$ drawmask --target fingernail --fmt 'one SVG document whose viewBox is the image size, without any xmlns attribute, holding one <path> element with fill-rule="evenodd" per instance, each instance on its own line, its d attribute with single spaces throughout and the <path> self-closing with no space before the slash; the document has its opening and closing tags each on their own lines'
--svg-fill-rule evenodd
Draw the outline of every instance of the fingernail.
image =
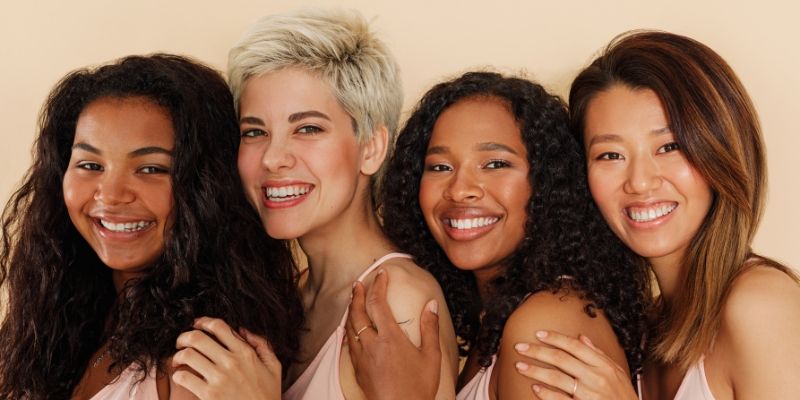
<svg viewBox="0 0 800 400">
<path fill-rule="evenodd" d="M 438 301 L 434 300 L 433 300 L 428 303 L 428 310 L 432 313 L 438 315 Z"/>
<path fill-rule="evenodd" d="M 546 338 L 548 336 L 548 332 L 544 331 L 537 331 L 536 334 L 537 337 L 541 339 Z"/>
<path fill-rule="evenodd" d="M 587 336 L 583 335 L 581 335 L 581 340 L 586 344 L 592 347 L 594 347 L 593 343 Z"/>
<path fill-rule="evenodd" d="M 516 365 L 515 366 L 518 370 L 523 371 L 527 370 L 529 367 L 529 365 L 523 362 L 518 362 L 514 364 Z"/>
<path fill-rule="evenodd" d="M 352 285 L 352 289 L 354 290 L 356 288 L 358 281 L 354 281 Z"/>
<path fill-rule="evenodd" d="M 383 269 L 379 269 L 377 273 L 379 275 L 384 273 L 386 271 Z"/>
<path fill-rule="evenodd" d="M 536 393 L 540 393 L 541 389 L 542 388 L 538 385 L 534 384 L 532 387 L 534 392 Z"/>
<path fill-rule="evenodd" d="M 522 352 L 526 351 L 530 348 L 529 344 L 525 343 L 518 343 L 514 346 L 516 350 Z"/>
</svg>

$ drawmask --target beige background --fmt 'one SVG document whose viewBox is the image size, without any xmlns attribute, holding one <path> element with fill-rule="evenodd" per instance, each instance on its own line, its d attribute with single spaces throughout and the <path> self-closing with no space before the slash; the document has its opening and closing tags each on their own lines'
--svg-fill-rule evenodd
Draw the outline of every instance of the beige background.
<svg viewBox="0 0 800 400">
<path fill-rule="evenodd" d="M 374 21 L 374 27 L 393 50 L 403 69 L 407 111 L 430 84 L 469 68 L 493 65 L 506 72 L 524 71 L 560 95 L 566 95 L 571 78 L 606 43 L 617 34 L 633 28 L 658 28 L 691 36 L 711 46 L 727 60 L 739 74 L 760 112 L 769 154 L 770 187 L 767 211 L 755 243 L 756 250 L 800 268 L 800 248 L 796 228 L 800 223 L 800 186 L 796 176 L 800 143 L 797 118 L 800 113 L 800 53 L 796 42 L 800 37 L 799 8 L 790 1 L 673 0 L 669 1 L 488 0 L 474 2 L 425 0 L 389 1 L 252 1 L 244 0 L 210 1 L 100 0 L 42 1 L 2 0 L 0 7 L 0 130 L 1 139 L 0 200 L 5 203 L 27 168 L 39 109 L 51 87 L 66 73 L 78 67 L 99 63 L 128 54 L 164 51 L 190 55 L 223 70 L 228 48 L 254 20 L 263 15 L 308 6 L 340 6 L 355 8 Z"/>
</svg>

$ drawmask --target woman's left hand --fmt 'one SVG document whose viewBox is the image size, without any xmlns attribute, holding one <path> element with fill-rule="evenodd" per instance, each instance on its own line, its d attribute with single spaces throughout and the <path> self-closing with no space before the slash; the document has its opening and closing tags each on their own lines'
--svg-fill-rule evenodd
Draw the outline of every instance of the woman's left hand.
<svg viewBox="0 0 800 400">
<path fill-rule="evenodd" d="M 627 399 L 634 400 L 638 398 L 627 373 L 601 350 L 594 346 L 588 337 L 582 335 L 577 339 L 553 331 L 539 331 L 537 336 L 541 342 L 552 347 L 531 343 L 518 343 L 515 348 L 519 354 L 556 368 L 545 368 L 529 363 L 517 363 L 517 371 L 527 377 L 559 389 L 564 393 L 557 392 L 540 385 L 534 385 L 533 389 L 538 398 L 545 400 L 557 399 L 561 400 L 572 399 L 586 400 L 591 399 Z"/>
<path fill-rule="evenodd" d="M 176 346 L 179 350 L 172 359 L 172 364 L 177 370 L 172 375 L 173 381 L 203 400 L 220 399 L 281 399 L 281 365 L 266 340 L 243 329 L 238 335 L 224 320 L 214 318 L 202 317 L 194 321 L 194 330 L 182 333 L 177 339 Z"/>
</svg>

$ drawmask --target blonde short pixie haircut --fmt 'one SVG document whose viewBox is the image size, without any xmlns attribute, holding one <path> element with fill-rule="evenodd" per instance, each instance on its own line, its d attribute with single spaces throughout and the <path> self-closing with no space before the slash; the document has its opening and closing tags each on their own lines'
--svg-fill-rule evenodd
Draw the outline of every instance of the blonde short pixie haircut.
<svg viewBox="0 0 800 400">
<path fill-rule="evenodd" d="M 346 112 L 351 116 L 358 141 L 362 144 L 370 140 L 376 129 L 385 126 L 389 134 L 390 152 L 397 129 L 403 98 L 399 69 L 396 61 L 384 43 L 370 30 L 367 22 L 360 13 L 354 10 L 328 9 L 316 9 L 268 16 L 258 21 L 230 51 L 228 63 L 229 82 L 238 111 L 239 99 L 248 78 L 286 68 L 301 68 L 317 75 L 330 84 L 334 94 Z"/>
</svg>

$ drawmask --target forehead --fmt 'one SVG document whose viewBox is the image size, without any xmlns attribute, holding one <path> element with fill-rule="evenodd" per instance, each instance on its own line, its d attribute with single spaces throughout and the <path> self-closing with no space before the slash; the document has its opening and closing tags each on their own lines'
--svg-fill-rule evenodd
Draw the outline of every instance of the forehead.
<svg viewBox="0 0 800 400">
<path fill-rule="evenodd" d="M 246 80 L 240 99 L 240 112 L 242 116 L 267 112 L 274 114 L 289 114 L 300 111 L 312 109 L 331 112 L 346 113 L 336 97 L 330 84 L 319 76 L 309 71 L 298 68 L 287 68 L 256 75 Z"/>
<path fill-rule="evenodd" d="M 459 144 L 470 145 L 477 143 L 497 142 L 524 148 L 519 127 L 506 102 L 500 99 L 492 97 L 465 98 L 442 111 L 433 128 L 430 145 L 446 145 L 451 147 Z"/>
<path fill-rule="evenodd" d="M 636 135 L 661 131 L 668 127 L 668 119 L 659 97 L 652 89 L 633 89 L 623 85 L 615 85 L 610 88 L 597 94 L 588 104 L 586 112 L 584 131 L 585 139 L 590 140 L 591 137 L 600 135 L 625 136 Z"/>
<path fill-rule="evenodd" d="M 156 146 L 171 149 L 174 143 L 174 129 L 168 110 L 148 99 L 139 97 L 121 98 L 103 97 L 93 101 L 84 108 L 79 116 L 76 125 L 74 143 L 86 142 L 96 147 L 110 147 L 123 149 L 149 146 Z"/>
</svg>

